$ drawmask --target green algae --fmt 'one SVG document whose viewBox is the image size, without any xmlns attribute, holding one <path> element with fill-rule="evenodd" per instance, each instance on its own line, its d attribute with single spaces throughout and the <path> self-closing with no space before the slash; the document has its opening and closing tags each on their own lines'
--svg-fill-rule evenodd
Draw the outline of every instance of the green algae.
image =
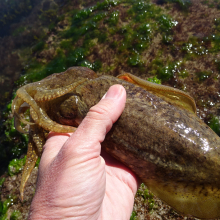
<svg viewBox="0 0 220 220">
<path fill-rule="evenodd" d="M 5 177 L 1 178 L 0 179 L 0 186 L 1 188 L 5 180 Z"/>
<path fill-rule="evenodd" d="M 40 162 L 40 158 L 38 158 L 36 162 L 35 167 L 39 167 Z"/>
<path fill-rule="evenodd" d="M 191 37 L 187 43 L 183 43 L 182 48 L 181 47 L 182 52 L 186 54 L 186 59 L 190 60 L 191 59 L 194 57 L 198 56 L 207 55 L 209 51 L 210 53 L 211 51 L 211 49 L 208 50 L 206 46 L 199 43 L 198 39 L 193 37 Z M 215 49 L 213 47 L 212 51 L 214 52 Z M 207 39 L 206 40 L 207 42 Z"/>
<path fill-rule="evenodd" d="M 153 68 L 152 74 L 157 74 L 157 76 L 162 82 L 167 81 L 174 77 L 174 76 L 178 76 L 182 78 L 186 78 L 188 76 L 188 72 L 184 67 L 184 62 L 180 61 L 169 62 L 168 65 L 164 65 L 163 61 L 159 60 L 161 59 L 156 58 L 156 59 L 152 61 L 151 66 L 152 64 L 152 70 Z"/>
<path fill-rule="evenodd" d="M 69 52 L 67 58 L 66 57 L 67 62 L 67 66 L 74 66 L 78 64 L 80 62 L 82 62 L 85 57 L 86 52 L 85 49 L 81 48 L 76 48 L 78 49 Z"/>
<path fill-rule="evenodd" d="M 4 136 L 1 138 L 0 147 L 1 155 L 0 153 L 1 171 L 2 173 L 4 168 L 8 165 L 9 161 L 13 159 L 14 158 L 19 158 L 22 154 L 26 153 L 27 149 L 28 136 L 26 134 L 22 134 L 16 131 L 15 127 L 14 126 L 14 120 L 8 117 L 10 114 L 11 108 L 11 104 L 8 104 L 6 109 L 4 110 L 2 114 L 4 118 L 8 118 L 8 119 L 3 121 L 3 122 L 0 126 L 1 130 L 4 132 Z"/>
<path fill-rule="evenodd" d="M 151 78 L 146 79 L 148 80 L 148 81 L 153 83 L 160 84 L 161 84 L 161 80 L 159 79 L 155 76 Z"/>
<path fill-rule="evenodd" d="M 174 65 L 171 65 L 164 67 L 160 69 L 159 68 L 158 76 L 162 81 L 166 81 L 171 79 L 172 77 L 173 79 L 173 75 Z"/>
<path fill-rule="evenodd" d="M 140 55 L 139 54 L 135 54 L 131 56 L 130 56 L 128 60 L 128 64 L 131 66 L 139 66 L 143 63 L 142 62 L 140 58 Z"/>
<path fill-rule="evenodd" d="M 174 74 L 177 70 L 178 65 L 177 67 L 176 62 L 173 62 L 168 65 L 164 67 L 158 69 L 158 76 L 162 81 L 166 81 L 172 78 L 173 78 Z"/>
<path fill-rule="evenodd" d="M 80 64 L 80 66 L 86 67 L 92 69 L 93 65 L 92 67 L 92 63 L 91 63 L 87 60 L 83 60 Z"/>
<path fill-rule="evenodd" d="M 162 15 L 157 18 L 157 19 L 159 26 L 159 30 L 162 32 L 166 33 L 170 33 L 171 29 L 175 26 L 176 26 L 178 22 L 165 15 Z"/>
<path fill-rule="evenodd" d="M 186 79 L 189 75 L 189 72 L 185 69 L 181 70 L 178 72 L 178 74 L 179 76 L 184 79 L 185 77 Z"/>
<path fill-rule="evenodd" d="M 198 79 L 200 82 L 204 81 L 210 77 L 212 73 L 209 71 L 199 71 L 195 73 L 197 74 L 196 75 Z"/>
<path fill-rule="evenodd" d="M 148 204 L 148 208 L 150 212 L 154 207 L 155 203 L 155 202 L 153 198 L 154 198 L 154 195 L 152 193 L 151 194 L 147 188 L 144 192 L 144 201 L 146 202 L 147 200 Z"/>
<path fill-rule="evenodd" d="M 209 116 L 210 118 L 208 122 L 209 127 L 217 134 L 220 136 L 220 122 L 219 117 L 212 115 Z"/>
<path fill-rule="evenodd" d="M 154 195 L 147 189 L 143 189 L 145 188 L 145 186 L 143 182 L 140 187 L 137 191 L 137 195 L 142 197 L 143 198 L 145 203 L 148 203 L 148 210 L 151 211 L 153 210 L 155 203 L 154 199 Z"/>
<path fill-rule="evenodd" d="M 175 3 L 179 8 L 179 9 L 183 11 L 188 12 L 189 7 L 192 5 L 192 1 L 190 0 L 164 0 L 164 2 L 169 3 Z"/>
<path fill-rule="evenodd" d="M 10 207 L 17 201 L 17 197 L 13 195 L 9 195 L 7 199 L 4 202 L 0 201 L 0 218 L 1 220 L 5 220 L 9 219 L 7 217 L 7 212 Z"/>
<path fill-rule="evenodd" d="M 43 41 L 38 42 L 36 45 L 35 44 L 32 48 L 32 52 L 35 52 L 43 50 L 45 46 L 45 42 Z"/>
<path fill-rule="evenodd" d="M 92 13 L 94 9 L 95 8 L 91 7 L 86 9 L 81 10 L 73 17 L 72 24 L 76 24 L 74 23 L 80 24 L 78 23 L 82 22 L 89 17 Z"/>
<path fill-rule="evenodd" d="M 100 3 L 98 2 L 94 7 L 95 9 L 102 10 L 110 10 L 111 8 L 112 7 L 113 7 L 119 4 L 120 0 L 104 0 L 104 1 Z"/>
<path fill-rule="evenodd" d="M 119 11 L 113 11 L 110 15 L 108 19 L 106 19 L 106 23 L 107 21 L 110 26 L 114 26 L 117 25 L 119 18 Z"/>
<path fill-rule="evenodd" d="M 163 40 L 164 43 L 170 43 L 172 40 L 171 31 L 173 27 L 177 25 L 178 22 L 174 20 L 169 16 L 162 13 L 161 9 L 150 3 L 148 1 L 144 2 L 140 2 L 136 2 L 134 3 L 132 8 L 128 10 L 128 14 L 131 16 L 135 23 L 139 23 L 139 27 L 131 30 L 129 34 L 132 32 L 133 38 L 130 39 L 130 45 L 132 45 L 131 49 L 134 49 L 140 52 L 141 52 L 148 48 L 154 33 L 158 31 L 162 32 Z"/>
<path fill-rule="evenodd" d="M 22 77 L 20 79 L 17 84 L 21 85 L 25 83 L 37 81 L 53 73 L 65 71 L 69 67 L 78 65 L 79 66 L 86 66 L 93 69 L 97 71 L 101 67 L 100 60 L 96 60 L 92 63 L 85 58 L 89 53 L 91 47 L 95 45 L 92 40 L 93 39 L 98 38 L 98 42 L 104 42 L 107 38 L 107 34 L 100 31 L 97 27 L 97 23 L 102 20 L 107 16 L 107 13 L 102 11 L 100 12 L 96 10 L 108 9 L 110 7 L 117 5 L 117 1 L 106 1 L 101 4 L 79 11 L 73 11 L 72 26 L 66 31 L 62 32 L 61 36 L 70 40 L 62 40 L 60 44 L 61 51 L 49 62 L 45 65 L 35 61 L 33 61 L 33 65 L 26 69 L 26 74 Z M 45 44 L 41 40 L 33 49 L 34 53 L 43 49 Z M 83 35 L 84 37 L 84 41 L 82 47 L 75 48 L 74 45 Z M 113 24 L 117 19 L 118 16 L 117 12 L 113 12 L 109 18 Z M 112 18 L 116 19 L 114 22 L 113 22 Z"/>
<path fill-rule="evenodd" d="M 67 69 L 68 67 L 76 65 L 86 66 L 97 71 L 97 60 L 93 63 L 86 58 L 91 52 L 91 48 L 97 44 L 92 41 L 97 38 L 99 43 L 104 43 L 109 37 L 109 35 L 114 35 L 119 31 L 123 37 L 122 41 L 110 41 L 110 47 L 119 51 L 127 55 L 127 64 L 134 67 L 140 67 L 144 65 L 142 58 L 142 52 L 147 49 L 151 41 L 153 34 L 156 30 L 160 30 L 163 34 L 164 43 L 168 43 L 172 41 L 172 37 L 170 31 L 177 23 L 167 15 L 163 14 L 160 8 L 146 1 L 147 2 L 142 2 L 128 1 L 135 4 L 128 10 L 128 14 L 131 15 L 131 20 L 128 25 L 124 26 L 121 28 L 115 28 L 118 22 L 119 16 L 119 11 L 113 11 L 109 14 L 108 10 L 113 7 L 121 3 L 118 1 L 105 1 L 101 3 L 98 3 L 94 6 L 80 10 L 73 10 L 71 16 L 72 16 L 70 28 L 60 33 L 61 37 L 68 39 L 66 40 L 62 40 L 59 47 L 63 50 L 47 64 L 42 64 L 42 67 L 36 70 L 32 68 L 26 71 L 26 76 L 24 76 L 23 82 L 30 82 L 39 80 L 55 72 L 61 72 Z M 108 26 L 106 30 L 103 31 L 98 29 L 100 20 L 101 21 L 107 22 Z M 84 38 L 83 43 L 81 48 L 75 48 L 75 44 L 80 38 Z M 159 76 L 165 80 L 169 80 L 172 76 L 165 77 L 164 71 L 160 71 Z M 43 47 L 43 43 L 39 42 L 42 47 L 36 47 L 35 51 L 41 50 Z M 80 49 L 86 51 L 85 54 L 80 53 Z M 134 23 L 132 22 L 138 22 L 138 24 L 133 27 Z M 149 18 L 142 23 L 141 20 Z M 138 9 L 141 13 L 137 13 Z M 138 14 L 140 17 L 135 16 Z"/>
<path fill-rule="evenodd" d="M 16 134 L 17 132 L 14 126 L 14 119 L 11 119 L 6 122 L 8 122 L 7 126 L 10 127 L 7 132 L 6 130 L 5 133 L 5 134 L 8 139 L 12 139 Z"/>
<path fill-rule="evenodd" d="M 42 64 L 38 62 L 34 59 L 30 65 L 29 65 L 25 75 L 21 77 L 17 83 L 19 85 L 27 84 L 28 83 L 38 81 L 53 73 L 57 73 L 65 71 L 68 68 L 74 66 L 86 66 L 92 69 L 97 71 L 102 65 L 100 61 L 101 60 L 96 60 L 92 63 L 91 63 L 87 60 L 84 58 L 88 55 L 88 51 L 86 47 L 79 47 L 74 49 L 68 48 L 68 50 L 65 54 L 62 50 L 59 50 L 57 56 L 47 64 Z M 68 44 L 67 45 L 70 43 L 67 40 Z M 63 42 L 66 43 L 66 41 Z"/>
<path fill-rule="evenodd" d="M 75 14 L 72 19 L 72 24 L 70 28 L 66 31 L 62 33 L 61 34 L 62 37 L 67 38 L 72 38 L 73 43 L 77 41 L 81 37 L 90 35 L 90 32 L 94 32 L 92 31 L 97 30 L 97 26 L 99 22 L 100 21 L 104 19 L 107 15 L 107 13 L 105 12 L 99 12 L 96 14 L 92 13 L 97 10 L 94 8 L 96 7 L 90 7 L 90 8 L 82 10 Z M 99 36 L 100 31 L 94 35 L 97 36 L 95 37 Z"/>
<path fill-rule="evenodd" d="M 7 206 L 6 208 L 7 201 L 6 204 L 0 201 L 0 219 L 3 220 L 7 220 L 7 212 L 6 214 L 7 210 Z"/>
<path fill-rule="evenodd" d="M 134 49 L 140 53 L 141 52 L 145 50 L 149 45 L 150 39 L 151 41 L 151 36 L 152 32 L 151 25 L 148 23 L 143 23 L 145 24 L 140 24 L 140 26 L 135 29 L 132 33 L 130 41 L 132 45 L 132 49 Z"/>
<path fill-rule="evenodd" d="M 128 11 L 128 14 L 132 16 L 135 21 L 138 22 L 143 23 L 151 19 L 155 18 L 159 15 L 160 15 L 162 10 L 158 7 L 157 7 L 149 2 L 150 1 L 139 1 L 139 2 L 132 0 L 128 1 L 133 4 L 132 8 Z"/>
<path fill-rule="evenodd" d="M 219 52 L 220 50 L 220 33 L 215 34 L 217 35 L 213 35 L 208 38 L 211 38 L 211 42 L 213 43 L 212 47 L 211 52 Z"/>
<path fill-rule="evenodd" d="M 10 220 L 21 220 L 22 219 L 22 215 L 20 211 L 19 210 L 15 210 L 15 212 L 14 210 L 10 217 Z"/>
<path fill-rule="evenodd" d="M 170 35 L 166 35 L 164 34 L 162 35 L 163 39 L 162 37 L 162 42 L 167 45 L 172 43 L 173 39 L 174 38 Z"/>
<path fill-rule="evenodd" d="M 136 220 L 137 218 L 137 213 L 134 211 L 133 210 L 130 218 L 130 220 Z"/>
<path fill-rule="evenodd" d="M 24 158 L 20 159 L 14 159 L 11 161 L 10 162 L 8 166 L 8 172 L 10 176 L 16 175 L 17 174 L 22 171 L 24 164 L 25 166 L 26 159 L 26 155 Z"/>
<path fill-rule="evenodd" d="M 71 48 L 73 44 L 72 41 L 67 40 L 63 40 L 62 42 L 61 40 L 60 46 L 62 49 L 66 49 L 67 50 Z"/>
</svg>

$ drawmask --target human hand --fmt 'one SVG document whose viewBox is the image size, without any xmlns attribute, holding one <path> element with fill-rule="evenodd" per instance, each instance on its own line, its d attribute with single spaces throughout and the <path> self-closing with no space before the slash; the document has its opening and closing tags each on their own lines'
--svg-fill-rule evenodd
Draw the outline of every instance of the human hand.
<svg viewBox="0 0 220 220">
<path fill-rule="evenodd" d="M 117 120 L 121 114 L 124 108 L 126 100 L 126 91 L 121 85 L 114 85 L 109 90 L 106 95 L 98 104 L 91 108 L 89 112 L 85 118 L 73 134 L 50 133 L 44 149 L 40 163 L 36 192 L 32 202 L 28 219 L 79 219 L 81 220 L 86 219 L 93 220 L 102 219 L 106 220 L 111 219 L 129 219 L 133 208 L 134 197 L 136 193 L 138 185 L 136 177 L 129 169 L 106 153 L 101 150 L 101 143 L 112 126 Z"/>
</svg>

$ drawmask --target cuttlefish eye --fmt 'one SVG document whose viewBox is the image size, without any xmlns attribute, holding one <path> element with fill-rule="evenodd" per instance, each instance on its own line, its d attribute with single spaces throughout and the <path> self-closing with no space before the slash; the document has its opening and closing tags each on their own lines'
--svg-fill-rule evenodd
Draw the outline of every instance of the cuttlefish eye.
<svg viewBox="0 0 220 220">
<path fill-rule="evenodd" d="M 59 108 L 59 117 L 58 119 L 59 123 L 76 127 L 81 123 L 82 119 L 79 113 L 78 107 L 79 97 L 75 95 L 69 95 L 64 101 L 60 103 Z"/>
</svg>

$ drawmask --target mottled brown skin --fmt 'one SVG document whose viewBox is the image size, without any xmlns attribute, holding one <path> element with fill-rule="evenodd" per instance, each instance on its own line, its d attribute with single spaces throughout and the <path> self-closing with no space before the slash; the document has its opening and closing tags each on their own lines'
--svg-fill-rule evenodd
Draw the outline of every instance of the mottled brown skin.
<svg viewBox="0 0 220 220">
<path fill-rule="evenodd" d="M 133 170 L 149 188 L 152 192 L 177 210 L 186 215 L 192 215 L 199 218 L 216 218 L 220 216 L 220 193 L 219 189 L 220 185 L 220 140 L 218 136 L 192 112 L 174 105 L 136 85 L 111 76 L 104 76 L 97 78 L 89 70 L 81 68 L 82 73 L 91 73 L 92 78 L 82 81 L 75 86 L 64 95 L 50 99 L 45 102 L 39 101 L 35 96 L 38 92 L 28 92 L 32 99 L 26 97 L 19 98 L 30 104 L 31 116 L 35 124 L 30 125 L 30 131 L 31 135 L 29 145 L 30 158 L 34 157 L 33 148 L 39 150 L 35 152 L 36 157 L 40 156 L 40 150 L 45 140 L 45 135 L 43 131 L 48 129 L 38 123 L 42 111 L 43 111 L 43 117 L 47 117 L 58 126 L 57 123 L 67 124 L 71 126 L 77 126 L 86 115 L 90 108 L 97 103 L 106 92 L 111 85 L 118 84 L 123 85 L 127 93 L 126 107 L 118 121 L 114 125 L 102 145 L 109 153 Z M 22 101 L 14 100 L 13 107 L 15 114 L 15 118 L 22 120 Z M 41 88 L 42 96 L 54 88 L 50 81 L 50 88 Z M 73 68 L 63 73 L 73 74 L 79 70 Z M 31 101 L 35 101 L 36 105 L 41 109 L 39 113 L 37 108 L 33 109 Z M 24 171 L 24 176 L 31 172 L 28 165 Z M 22 194 L 26 179 L 24 178 L 21 188 Z M 45 86 L 48 81 L 42 81 Z M 23 88 L 23 92 L 30 88 Z M 56 78 L 56 75 L 50 77 Z M 77 76 L 74 83 L 77 82 Z"/>
<path fill-rule="evenodd" d="M 118 83 L 122 84 L 126 88 L 127 94 L 126 107 L 120 118 L 115 124 L 102 145 L 107 151 L 117 159 L 123 162 L 137 174 L 153 193 L 177 210 L 186 215 L 191 215 L 201 218 L 217 218 L 220 214 L 220 159 L 220 140 L 218 136 L 194 114 L 190 112 L 172 105 L 166 102 L 162 99 L 137 86 L 123 82 L 108 76 L 104 76 L 97 79 L 95 82 L 80 86 L 79 93 L 83 102 L 86 103 L 88 109 L 96 103 L 102 96 L 110 85 Z M 100 94 L 95 93 L 96 88 L 99 88 Z M 89 92 L 85 92 L 89 89 Z"/>
</svg>

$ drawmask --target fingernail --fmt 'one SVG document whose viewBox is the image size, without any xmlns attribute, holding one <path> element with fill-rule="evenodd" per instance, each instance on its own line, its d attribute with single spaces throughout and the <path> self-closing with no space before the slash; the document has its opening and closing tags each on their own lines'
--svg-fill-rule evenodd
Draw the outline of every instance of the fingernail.
<svg viewBox="0 0 220 220">
<path fill-rule="evenodd" d="M 107 92 L 106 92 L 102 98 L 103 99 L 105 99 Z"/>
<path fill-rule="evenodd" d="M 112 85 L 102 98 L 103 99 L 117 99 L 121 95 L 123 90 L 121 86 L 119 85 L 114 85 L 113 87 Z"/>
</svg>

